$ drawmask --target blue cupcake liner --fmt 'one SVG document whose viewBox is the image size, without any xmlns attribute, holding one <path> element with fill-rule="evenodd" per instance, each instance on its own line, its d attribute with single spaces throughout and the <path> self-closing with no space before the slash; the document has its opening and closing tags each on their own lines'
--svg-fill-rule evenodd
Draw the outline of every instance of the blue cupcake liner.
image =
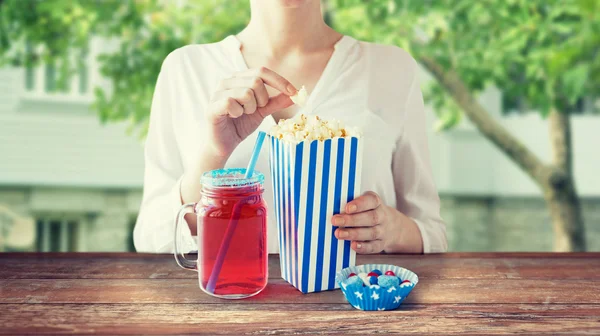
<svg viewBox="0 0 600 336">
<path fill-rule="evenodd" d="M 354 266 L 343 269 L 336 274 L 336 281 L 342 290 L 347 300 L 354 308 L 367 311 L 377 311 L 397 309 L 406 298 L 418 282 L 418 277 L 414 272 L 398 266 L 382 264 L 365 264 L 367 265 Z M 372 285 L 368 286 L 356 285 L 347 286 L 342 282 L 349 277 L 349 273 L 367 273 L 376 269 L 385 272 L 389 270 L 393 271 L 401 280 L 410 280 L 410 284 L 407 283 L 392 287 L 382 287 L 378 285 Z"/>
</svg>

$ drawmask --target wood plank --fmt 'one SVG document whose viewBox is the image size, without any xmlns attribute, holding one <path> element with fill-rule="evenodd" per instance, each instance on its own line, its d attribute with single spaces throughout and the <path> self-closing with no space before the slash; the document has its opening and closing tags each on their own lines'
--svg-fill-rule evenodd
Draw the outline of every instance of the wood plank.
<svg viewBox="0 0 600 336">
<path fill-rule="evenodd" d="M 536 258 L 540 257 L 561 259 L 559 258 L 580 258 L 593 259 L 600 258 L 600 252 L 450 252 L 446 253 L 435 253 L 423 255 L 415 254 L 411 256 L 422 257 L 432 257 L 445 259 L 464 258 L 505 258 L 509 257 L 514 258 Z M 102 258 L 163 258 L 167 257 L 172 258 L 172 254 L 135 253 L 137 252 L 77 252 L 61 253 L 53 252 L 49 253 L 29 252 L 8 252 L 0 254 L 0 259 L 27 258 L 37 257 L 44 258 L 76 258 L 83 259 L 99 257 Z M 386 256 L 405 256 L 411 254 L 383 254 L 379 255 L 362 255 L 363 257 Z"/>
<path fill-rule="evenodd" d="M 87 259 L 55 257 L 0 259 L 0 279 L 150 279 L 159 278 L 192 279 L 197 278 L 197 273 L 182 269 L 176 265 L 174 258 L 151 256 L 145 258 L 117 257 L 91 257 Z M 278 259 L 269 264 L 270 269 L 274 268 Z"/>
<path fill-rule="evenodd" d="M 351 335 L 403 333 L 424 334 L 459 334 L 466 335 L 527 333 L 541 335 L 599 333 L 600 305 L 544 305 L 522 304 L 494 305 L 403 305 L 401 309 L 394 311 L 365 313 L 355 310 L 348 305 L 297 305 L 291 304 L 254 306 L 230 304 L 198 305 L 194 304 L 149 304 L 115 305 L 44 304 L 32 305 L 8 304 L 0 306 L 0 326 L 0 334 L 148 334 L 204 334 L 208 335 L 241 334 L 298 334 L 302 335 L 325 334 L 338 334 Z"/>
<path fill-rule="evenodd" d="M 0 254 L 0 334 L 46 333 L 155 334 L 179 333 L 220 334 L 351 334 L 408 332 L 420 334 L 504 334 L 517 332 L 538 334 L 583 333 L 600 333 L 600 253 L 452 253 L 440 255 L 393 255 L 359 256 L 358 263 L 390 263 L 404 266 L 418 273 L 421 281 L 400 311 L 367 313 L 355 310 L 346 303 L 340 291 L 302 294 L 279 278 L 278 256 L 271 256 L 269 263 L 272 277 L 266 290 L 255 298 L 237 301 L 220 300 L 202 293 L 198 287 L 195 273 L 178 269 L 170 255 L 93 253 L 87 254 L 9 254 Z"/>
<path fill-rule="evenodd" d="M 204 294 L 198 287 L 197 281 L 190 279 L 153 279 L 149 280 L 127 279 L 58 279 L 52 280 L 42 279 L 34 280 L 0 280 L 0 303 L 222 303 L 223 301 Z M 439 280 L 420 281 L 406 302 L 412 303 L 428 304 L 441 303 L 531 303 L 596 304 L 600 303 L 600 282 L 592 280 L 523 280 L 503 279 L 499 280 L 477 279 L 465 279 Z M 302 294 L 282 279 L 273 279 L 262 293 L 253 298 L 238 301 L 238 304 L 291 303 L 326 303 L 333 304 L 345 302 L 340 290 L 308 294 Z"/>
<path fill-rule="evenodd" d="M 417 273 L 422 280 L 431 279 L 552 279 L 589 280 L 600 280 L 600 258 L 562 257 L 556 258 L 551 254 L 529 258 L 517 257 L 495 258 L 481 258 L 476 254 L 468 254 L 472 257 L 461 256 L 450 258 L 445 255 L 392 255 L 358 256 L 357 264 L 379 263 L 400 265 Z M 87 258 L 81 258 L 80 254 L 53 254 L 20 254 L 10 258 L 0 254 L 0 279 L 177 279 L 193 279 L 197 277 L 196 273 L 179 268 L 170 255 L 131 254 L 92 254 Z M 271 255 L 269 259 L 269 279 L 280 279 L 279 256 Z"/>
</svg>

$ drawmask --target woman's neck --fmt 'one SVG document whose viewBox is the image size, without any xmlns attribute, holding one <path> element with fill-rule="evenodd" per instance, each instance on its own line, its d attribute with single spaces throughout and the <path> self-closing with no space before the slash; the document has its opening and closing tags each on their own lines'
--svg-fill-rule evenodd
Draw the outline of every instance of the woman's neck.
<svg viewBox="0 0 600 336">
<path fill-rule="evenodd" d="M 282 6 L 269 6 L 265 0 L 251 0 L 251 19 L 248 25 L 238 36 L 245 48 L 249 47 L 274 56 L 282 55 L 295 51 L 313 51 L 330 45 L 342 36 L 326 25 L 322 15 L 320 1 L 316 0 L 308 1 L 299 7 L 295 8 L 286 8 Z"/>
</svg>

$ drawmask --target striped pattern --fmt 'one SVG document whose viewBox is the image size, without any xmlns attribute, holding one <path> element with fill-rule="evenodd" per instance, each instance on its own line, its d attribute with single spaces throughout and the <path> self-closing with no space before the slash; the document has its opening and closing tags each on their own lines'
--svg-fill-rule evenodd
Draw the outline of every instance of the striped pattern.
<svg viewBox="0 0 600 336">
<path fill-rule="evenodd" d="M 332 215 L 342 212 L 347 202 L 359 194 L 362 157 L 362 146 L 358 138 L 338 138 L 321 141 L 304 142 L 297 144 L 289 144 L 270 136 L 270 162 L 273 185 L 275 213 L 277 217 L 282 277 L 301 291 L 306 293 L 339 288 L 335 280 L 336 273 L 343 268 L 355 265 L 356 254 L 350 247 L 350 242 L 338 241 L 333 234 L 334 228 L 331 224 Z"/>
</svg>

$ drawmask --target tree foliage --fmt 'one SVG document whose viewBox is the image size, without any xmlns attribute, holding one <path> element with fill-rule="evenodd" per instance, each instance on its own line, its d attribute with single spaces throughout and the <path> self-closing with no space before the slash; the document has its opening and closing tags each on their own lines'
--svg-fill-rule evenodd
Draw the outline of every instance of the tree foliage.
<svg viewBox="0 0 600 336">
<path fill-rule="evenodd" d="M 59 60 L 71 66 L 62 73 L 65 77 L 74 71 L 76 64 L 72 60 L 74 55 L 78 55 L 87 48 L 91 36 L 104 38 L 114 49 L 99 56 L 100 72 L 113 85 L 109 93 L 100 87 L 95 89 L 96 100 L 94 106 L 102 121 L 126 121 L 141 135 L 146 132 L 153 90 L 163 60 L 171 51 L 188 44 L 214 42 L 239 31 L 246 25 L 249 18 L 249 7 L 246 1 L 229 0 L 225 1 L 210 0 L 194 1 L 135 0 L 6 0 L 0 4 L 0 61 L 17 65 L 35 64 L 40 61 Z M 27 44 L 42 48 L 27 48 Z"/>
<path fill-rule="evenodd" d="M 553 109 L 565 112 L 574 111 L 577 100 L 587 96 L 600 96 L 600 0 L 330 0 L 328 5 L 334 27 L 359 39 L 397 45 L 410 51 L 418 61 L 421 56 L 431 57 L 446 68 L 454 70 L 475 95 L 489 85 L 500 87 L 507 99 L 521 99 L 528 108 L 546 114 Z M 51 59 L 69 60 L 86 48 L 90 36 L 101 36 L 114 41 L 116 49 L 99 57 L 101 74 L 112 83 L 111 93 L 97 87 L 95 107 L 102 121 L 127 121 L 143 132 L 146 128 L 153 89 L 162 61 L 170 51 L 187 44 L 215 42 L 242 29 L 249 19 L 248 1 L 236 0 L 169 1 L 161 0 L 5 0 L 0 2 L 0 60 L 17 65 L 30 64 Z M 426 88 L 426 100 L 433 105 L 441 120 L 440 128 L 447 128 L 459 122 L 461 113 L 442 87 L 434 83 Z M 70 61 L 64 70 L 65 76 L 76 67 L 75 62 Z M 28 44 L 42 48 L 27 48 Z"/>
<path fill-rule="evenodd" d="M 386 0 L 363 1 L 357 0 L 335 0 L 335 21 L 341 31 L 355 36 L 361 39 L 397 45 L 409 50 L 418 59 L 424 56 L 430 57 L 445 68 L 455 71 L 474 96 L 490 84 L 501 88 L 506 98 L 523 100 L 527 109 L 539 111 L 545 116 L 553 109 L 563 112 L 572 112 L 576 107 L 576 102 L 586 96 L 597 97 L 600 93 L 600 0 L 424 0 L 420 1 Z M 427 89 L 427 101 L 433 104 L 441 117 L 442 129 L 457 123 L 460 114 L 453 102 L 440 87 L 434 84 Z"/>
</svg>

